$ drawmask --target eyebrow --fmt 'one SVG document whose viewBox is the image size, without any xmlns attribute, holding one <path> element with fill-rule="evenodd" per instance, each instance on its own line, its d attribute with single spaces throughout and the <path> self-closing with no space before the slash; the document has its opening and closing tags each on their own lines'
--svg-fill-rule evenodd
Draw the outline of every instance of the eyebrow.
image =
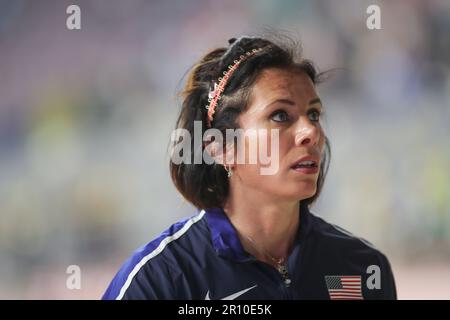
<svg viewBox="0 0 450 320">
<path fill-rule="evenodd" d="M 291 105 L 295 105 L 295 102 L 291 100 L 287 99 L 278 99 L 272 102 L 267 105 L 266 104 L 266 108 L 275 103 L 281 103 Z M 322 103 L 320 99 L 320 98 L 314 98 L 308 102 L 308 105 L 311 105 L 319 103 L 322 107 Z"/>
</svg>

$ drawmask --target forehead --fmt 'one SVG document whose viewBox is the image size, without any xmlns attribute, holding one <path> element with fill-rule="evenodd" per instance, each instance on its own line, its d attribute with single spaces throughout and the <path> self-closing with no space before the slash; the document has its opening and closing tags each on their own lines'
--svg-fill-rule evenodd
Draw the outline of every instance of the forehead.
<svg viewBox="0 0 450 320">
<path fill-rule="evenodd" d="M 252 89 L 250 97 L 250 104 L 255 103 L 263 103 L 281 97 L 294 99 L 298 103 L 305 102 L 318 97 L 313 83 L 309 76 L 303 71 L 281 69 L 277 68 L 269 68 L 262 71 L 259 75 Z"/>
</svg>

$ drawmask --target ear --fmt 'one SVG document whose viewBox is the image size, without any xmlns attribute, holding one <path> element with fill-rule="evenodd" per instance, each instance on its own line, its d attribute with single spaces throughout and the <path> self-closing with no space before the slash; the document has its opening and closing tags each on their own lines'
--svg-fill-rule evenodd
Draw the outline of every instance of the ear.
<svg viewBox="0 0 450 320">
<path fill-rule="evenodd" d="M 204 157 L 207 156 L 211 158 L 215 163 L 222 165 L 230 165 L 234 164 L 234 149 L 233 145 L 228 146 L 224 146 L 222 136 L 220 133 L 220 137 L 216 135 L 208 135 L 204 140 L 205 149 L 204 150 Z M 213 136 L 214 136 L 214 141 L 211 141 Z"/>
<path fill-rule="evenodd" d="M 221 149 L 218 142 L 214 141 L 207 141 L 209 142 L 204 142 L 204 146 L 205 146 L 204 150 L 204 154 L 203 156 L 206 163 L 210 164 L 215 163 L 219 164 L 223 164 L 223 158 L 222 154 Z"/>
</svg>

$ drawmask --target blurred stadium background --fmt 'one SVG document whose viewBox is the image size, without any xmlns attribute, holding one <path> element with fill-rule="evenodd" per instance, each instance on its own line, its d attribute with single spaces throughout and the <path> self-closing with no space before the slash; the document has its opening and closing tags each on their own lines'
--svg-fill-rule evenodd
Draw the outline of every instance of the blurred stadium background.
<svg viewBox="0 0 450 320">
<path fill-rule="evenodd" d="M 209 48 L 227 45 L 227 39 L 238 35 L 260 33 L 269 28 L 284 31 L 302 41 L 305 55 L 315 61 L 321 70 L 343 68 L 330 81 L 318 88 L 326 109 L 325 128 L 332 142 L 332 162 L 323 195 L 313 211 L 329 220 L 371 241 L 391 259 L 400 299 L 450 299 L 450 0 L 411 1 L 345 0 L 237 1 L 140 1 L 50 1 L 0 0 L 0 299 L 98 299 L 125 258 L 137 247 L 150 240 L 173 222 L 195 212 L 177 193 L 169 178 L 167 146 L 179 108 L 175 96 L 180 80 L 190 66 Z M 81 31 L 66 30 L 66 8 L 70 3 L 81 6 Z M 382 30 L 367 30 L 366 9 L 371 3 L 381 6 Z M 74 264 L 81 267 L 81 290 L 66 289 L 66 267 Z"/>
</svg>

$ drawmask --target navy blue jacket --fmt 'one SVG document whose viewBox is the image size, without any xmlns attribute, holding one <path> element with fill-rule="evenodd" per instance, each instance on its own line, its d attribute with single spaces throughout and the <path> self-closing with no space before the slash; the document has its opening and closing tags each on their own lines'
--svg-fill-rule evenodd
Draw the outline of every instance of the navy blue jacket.
<svg viewBox="0 0 450 320">
<path fill-rule="evenodd" d="M 139 249 L 126 261 L 112 281 L 102 299 L 328 299 L 333 298 L 396 299 L 396 290 L 393 275 L 387 258 L 366 241 L 356 237 L 312 214 L 306 206 L 301 206 L 299 227 L 294 247 L 288 259 L 287 267 L 290 283 L 288 284 L 277 269 L 270 265 L 259 261 L 244 251 L 236 232 L 223 210 L 219 209 L 202 210 L 197 215 L 174 224 L 154 240 Z"/>
</svg>

